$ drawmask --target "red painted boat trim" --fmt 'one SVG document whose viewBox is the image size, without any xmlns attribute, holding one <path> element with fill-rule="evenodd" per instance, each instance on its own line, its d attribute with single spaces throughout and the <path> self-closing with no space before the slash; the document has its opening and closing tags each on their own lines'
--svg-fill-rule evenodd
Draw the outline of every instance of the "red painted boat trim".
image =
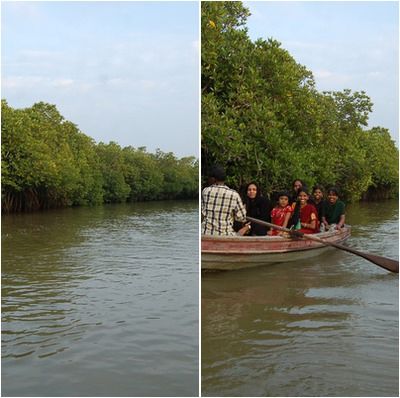
<svg viewBox="0 0 400 398">
<path fill-rule="evenodd" d="M 220 256 L 221 260 L 229 256 L 252 255 L 258 256 L 263 254 L 267 255 L 282 254 L 286 253 L 291 254 L 298 252 L 299 253 L 316 249 L 320 249 L 326 246 L 318 242 L 309 239 L 284 237 L 278 236 L 247 237 L 237 236 L 213 236 L 203 235 L 201 239 L 201 251 L 203 260 L 207 261 L 208 255 L 212 256 L 214 262 L 217 255 Z M 350 226 L 346 226 L 339 231 L 319 233 L 314 235 L 328 242 L 339 243 L 343 242 L 350 236 L 351 232 Z"/>
</svg>

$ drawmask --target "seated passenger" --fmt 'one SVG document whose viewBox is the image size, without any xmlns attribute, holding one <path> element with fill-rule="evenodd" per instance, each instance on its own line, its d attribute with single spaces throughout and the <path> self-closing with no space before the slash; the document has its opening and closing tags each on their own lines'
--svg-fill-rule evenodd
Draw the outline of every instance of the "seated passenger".
<svg viewBox="0 0 400 398">
<path fill-rule="evenodd" d="M 319 228 L 318 213 L 314 205 L 308 202 L 309 196 L 308 192 L 303 188 L 298 192 L 298 201 L 293 204 L 293 211 L 299 205 L 299 216 L 300 228 L 295 228 L 300 232 L 307 234 L 312 234 L 318 232 Z"/>
<path fill-rule="evenodd" d="M 243 223 L 246 219 L 246 210 L 238 193 L 224 184 L 226 176 L 225 171 L 221 166 L 217 165 L 212 168 L 209 177 L 214 178 L 214 183 L 210 186 L 203 189 L 202 194 L 201 212 L 202 216 L 202 233 L 208 235 L 237 235 L 233 229 L 233 225 L 234 219 Z"/>
<path fill-rule="evenodd" d="M 317 211 L 318 215 L 318 220 L 320 224 L 321 228 L 321 230 L 325 230 L 325 226 L 322 222 L 323 210 L 324 204 L 326 201 L 324 198 L 324 188 L 320 185 L 315 185 L 313 188 L 312 195 L 309 200 L 309 203 L 313 204 L 315 207 Z"/>
<path fill-rule="evenodd" d="M 293 181 L 292 186 L 292 192 L 291 196 L 289 200 L 289 204 L 294 208 L 294 211 L 288 223 L 288 228 L 296 227 L 298 225 L 300 217 L 299 214 L 300 205 L 298 197 L 299 192 L 303 189 L 307 190 L 307 188 L 305 184 L 302 180 L 298 179 L 297 179 Z M 298 206 L 294 206 L 294 202 L 298 204 Z"/>
<path fill-rule="evenodd" d="M 305 187 L 305 185 L 303 181 L 299 179 L 297 179 L 293 181 L 292 186 L 292 190 L 291 194 L 289 198 L 289 204 L 291 205 L 295 202 L 297 201 L 298 194 L 301 188 Z"/>
<path fill-rule="evenodd" d="M 286 228 L 287 226 L 293 210 L 289 203 L 289 196 L 288 192 L 281 192 L 277 195 L 278 201 L 276 206 L 272 209 L 271 214 L 271 222 L 276 225 L 281 227 Z M 271 229 L 268 233 L 268 235 L 282 235 L 281 231 L 275 229 Z"/>
<path fill-rule="evenodd" d="M 263 196 L 260 188 L 258 184 L 254 182 L 250 182 L 252 183 L 247 184 L 245 190 L 245 194 L 243 199 L 243 203 L 245 204 L 247 216 L 255 218 L 268 222 L 270 222 L 270 218 L 271 206 L 269 199 Z M 253 236 L 262 236 L 267 234 L 268 227 L 252 222 L 250 224 L 250 230 L 247 226 L 247 224 L 239 230 L 239 234 L 243 235 L 245 234 Z"/>
<path fill-rule="evenodd" d="M 332 187 L 327 190 L 327 201 L 324 203 L 323 210 L 322 220 L 326 228 L 327 229 L 332 228 L 339 229 L 343 227 L 345 223 L 345 203 L 339 200 L 339 194 L 337 188 Z"/>
</svg>

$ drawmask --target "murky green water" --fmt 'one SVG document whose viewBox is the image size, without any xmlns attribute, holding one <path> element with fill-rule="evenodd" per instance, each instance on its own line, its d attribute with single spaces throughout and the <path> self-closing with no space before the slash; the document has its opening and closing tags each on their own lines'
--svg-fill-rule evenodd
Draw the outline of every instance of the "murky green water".
<svg viewBox="0 0 400 398">
<path fill-rule="evenodd" d="M 202 278 L 202 396 L 399 396 L 398 340 L 398 275 L 391 274 L 359 257 L 333 249 L 321 256 L 300 262 L 266 266 L 247 270 L 216 273 L 203 273 Z M 357 249 L 398 259 L 398 202 L 391 201 L 380 203 L 365 203 L 348 206 L 347 221 L 354 226 L 348 244 Z"/>
<path fill-rule="evenodd" d="M 198 396 L 198 203 L 176 202 L 156 203 L 106 206 L 91 208 L 70 209 L 2 217 L 2 396 Z"/>
</svg>

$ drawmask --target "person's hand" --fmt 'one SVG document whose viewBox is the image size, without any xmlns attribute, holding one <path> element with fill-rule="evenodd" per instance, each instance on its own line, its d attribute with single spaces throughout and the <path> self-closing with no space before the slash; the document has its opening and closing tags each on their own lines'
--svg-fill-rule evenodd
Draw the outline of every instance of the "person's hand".
<svg viewBox="0 0 400 398">
<path fill-rule="evenodd" d="M 250 232 L 251 228 L 251 227 L 250 223 L 249 223 L 244 226 L 238 231 L 239 235 L 243 236 L 244 235 L 248 234 Z"/>
<path fill-rule="evenodd" d="M 297 230 L 290 230 L 289 235 L 291 236 L 289 237 L 296 238 L 300 238 L 305 234 Z"/>
</svg>

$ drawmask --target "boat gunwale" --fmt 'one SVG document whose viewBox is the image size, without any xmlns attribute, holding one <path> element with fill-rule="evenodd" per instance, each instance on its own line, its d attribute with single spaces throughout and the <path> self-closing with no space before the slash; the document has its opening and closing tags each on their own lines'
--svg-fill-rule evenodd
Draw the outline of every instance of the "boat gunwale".
<svg viewBox="0 0 400 398">
<path fill-rule="evenodd" d="M 243 254 L 246 243 L 253 243 L 252 247 L 248 249 L 247 253 L 257 255 L 257 254 L 292 253 L 318 249 L 327 245 L 322 242 L 314 241 L 312 239 L 291 237 L 273 236 L 257 236 L 253 237 L 239 236 L 226 236 L 202 235 L 202 243 L 209 242 L 213 246 L 212 242 L 224 244 L 239 244 L 237 249 L 231 247 L 229 250 L 218 248 L 202 248 L 201 253 L 205 255 L 209 254 L 213 255 L 236 255 Z M 337 231 L 328 231 L 312 235 L 324 240 L 328 243 L 340 243 L 346 240 L 351 235 L 351 227 L 346 225 L 343 230 Z M 268 244 L 274 244 L 275 248 L 268 247 Z M 257 243 L 261 244 L 259 248 L 253 246 Z M 276 245 L 282 245 L 282 248 L 276 247 Z M 295 242 L 295 246 L 289 246 Z"/>
<path fill-rule="evenodd" d="M 220 236 L 202 235 L 201 238 L 201 269 L 224 270 L 229 270 L 245 268 L 274 263 L 290 262 L 300 258 L 304 258 L 320 254 L 330 247 L 329 243 L 335 243 L 339 244 L 347 240 L 351 235 L 351 226 L 346 225 L 340 230 L 321 232 L 323 233 L 312 234 L 322 239 L 326 242 L 321 242 L 311 239 L 297 237 L 265 236 L 248 237 L 244 236 Z"/>
<path fill-rule="evenodd" d="M 306 238 L 298 238 L 278 236 L 272 236 L 268 235 L 260 236 L 251 236 L 229 235 L 211 235 L 201 234 L 201 239 L 213 241 L 237 241 L 242 242 L 265 241 L 270 241 L 283 242 L 292 242 L 295 240 L 299 240 L 303 241 L 308 239 Z M 351 226 L 346 225 L 340 230 L 320 232 L 315 234 L 309 234 L 321 239 L 344 235 L 350 236 L 351 230 Z M 317 243 L 322 244 L 321 243 L 314 241 Z"/>
</svg>

